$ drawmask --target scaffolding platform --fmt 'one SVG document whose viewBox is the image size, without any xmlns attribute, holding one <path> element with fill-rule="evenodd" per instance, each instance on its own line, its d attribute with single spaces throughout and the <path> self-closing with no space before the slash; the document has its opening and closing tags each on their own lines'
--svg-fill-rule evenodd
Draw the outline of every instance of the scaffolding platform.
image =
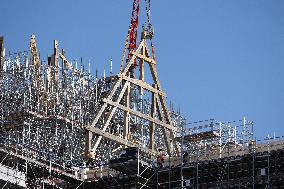
<svg viewBox="0 0 284 189">
<path fill-rule="evenodd" d="M 176 137 L 176 138 L 180 143 L 182 139 L 183 140 L 185 140 L 182 142 L 195 142 L 208 139 L 215 138 L 220 136 L 218 132 L 211 130 L 213 131 L 208 131 L 192 134 L 186 135 L 182 137 Z"/>
</svg>

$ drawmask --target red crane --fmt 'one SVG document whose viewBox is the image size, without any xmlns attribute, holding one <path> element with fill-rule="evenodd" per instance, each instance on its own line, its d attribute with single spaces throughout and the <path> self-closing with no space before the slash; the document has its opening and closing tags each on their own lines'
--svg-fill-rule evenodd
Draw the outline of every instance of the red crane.
<svg viewBox="0 0 284 189">
<path fill-rule="evenodd" d="M 132 15 L 130 24 L 129 39 L 129 44 L 128 48 L 129 52 L 128 53 L 128 59 L 130 58 L 130 54 L 136 49 L 137 38 L 138 24 L 139 18 L 140 4 L 140 0 L 134 0 L 133 2 Z"/>
<path fill-rule="evenodd" d="M 126 54 L 127 52 L 127 57 L 126 61 L 127 61 L 131 58 L 131 54 L 136 50 L 137 46 L 138 27 L 139 23 L 140 4 L 140 0 L 134 0 L 133 2 L 132 9 L 132 13 L 131 20 L 129 28 L 127 37 L 126 39 L 124 51 L 122 59 L 121 70 L 122 71 L 123 66 L 125 59 Z M 145 25 L 144 24 L 143 29 L 149 31 L 149 32 L 151 35 L 150 39 L 151 41 L 152 50 L 153 56 L 154 54 L 154 49 L 152 41 L 152 37 L 153 31 L 152 26 L 150 22 L 150 0 L 145 0 L 146 5 L 147 17 L 147 21 Z M 132 67 L 132 71 L 137 65 L 136 66 L 136 61 L 135 59 Z M 128 51 L 128 52 L 125 51 L 129 50 Z"/>
</svg>

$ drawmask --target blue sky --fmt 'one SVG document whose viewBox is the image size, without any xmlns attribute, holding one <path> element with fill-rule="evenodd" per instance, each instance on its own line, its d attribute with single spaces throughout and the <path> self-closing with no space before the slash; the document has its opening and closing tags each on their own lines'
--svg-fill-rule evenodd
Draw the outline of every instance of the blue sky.
<svg viewBox="0 0 284 189">
<path fill-rule="evenodd" d="M 163 87 L 167 94 L 167 99 L 174 101 L 175 106 L 179 106 L 184 116 L 191 120 L 200 120 L 211 118 L 227 121 L 238 120 L 244 116 L 255 123 L 256 136 L 261 139 L 269 134 L 284 135 L 284 41 L 284 0 L 186 0 L 172 1 L 152 0 L 151 14 L 155 32 L 155 42 L 159 76 Z M 61 48 L 65 49 L 70 60 L 82 57 L 86 63 L 91 59 L 93 74 L 96 67 L 101 71 L 109 68 L 109 59 L 113 59 L 115 71 L 119 68 L 125 39 L 130 20 L 132 0 L 114 0 L 104 1 L 88 0 L 82 1 L 68 0 L 31 1 L 1 0 L 0 11 L 0 34 L 4 35 L 7 49 L 11 51 L 18 51 L 28 49 L 30 34 L 36 34 L 41 56 L 45 57 L 52 52 L 53 39 L 57 39 Z"/>
</svg>

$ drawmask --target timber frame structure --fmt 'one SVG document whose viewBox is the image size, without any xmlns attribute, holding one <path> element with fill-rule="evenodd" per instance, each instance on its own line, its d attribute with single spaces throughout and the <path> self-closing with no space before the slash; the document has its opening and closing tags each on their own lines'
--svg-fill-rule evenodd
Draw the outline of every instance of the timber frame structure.
<svg viewBox="0 0 284 189">
<path fill-rule="evenodd" d="M 170 114 L 167 108 L 165 97 L 165 93 L 162 91 L 156 68 L 156 62 L 150 54 L 147 44 L 147 39 L 143 37 L 138 47 L 133 53 L 123 69 L 118 75 L 113 87 L 105 98 L 101 99 L 101 103 L 99 108 L 91 125 L 86 126 L 86 153 L 88 157 L 94 158 L 95 153 L 103 138 L 111 140 L 121 145 L 132 147 L 142 147 L 147 152 L 151 154 L 157 154 L 157 149 L 164 146 L 157 146 L 155 139 L 157 131 L 156 127 L 160 127 L 162 131 L 162 135 L 167 151 L 169 155 L 179 155 L 179 148 L 175 138 L 176 128 L 173 126 Z M 149 128 L 147 128 L 147 138 L 149 139 L 146 143 L 138 144 L 131 140 L 131 133 L 129 125 L 129 117 L 130 115 L 138 117 L 149 123 Z M 151 105 L 150 114 L 146 114 L 131 107 L 131 96 L 130 92 L 137 86 L 142 97 L 146 90 L 151 93 L 150 96 Z M 110 123 L 117 109 L 123 110 L 124 114 L 123 135 L 108 132 Z M 149 66 L 153 83 L 152 85 L 145 83 L 145 64 L 146 62 Z M 134 78 L 134 74 L 132 69 L 135 61 L 139 62 L 139 79 Z M 108 115 L 102 126 L 97 126 L 100 119 L 106 110 L 108 109 Z M 96 134 L 94 145 L 92 146 L 93 133 Z M 117 94 L 117 98 L 113 97 Z M 141 36 L 148 36 L 145 34 Z"/>
</svg>

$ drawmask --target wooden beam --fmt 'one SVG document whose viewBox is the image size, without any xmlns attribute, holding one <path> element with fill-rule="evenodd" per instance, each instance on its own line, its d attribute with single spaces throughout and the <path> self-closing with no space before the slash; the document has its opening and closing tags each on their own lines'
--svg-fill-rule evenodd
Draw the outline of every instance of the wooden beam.
<svg viewBox="0 0 284 189">
<path fill-rule="evenodd" d="M 102 136 L 107 139 L 114 141 L 122 145 L 128 146 L 131 147 L 136 147 L 143 151 L 148 153 L 151 154 L 155 154 L 155 151 L 149 150 L 148 148 L 142 147 L 140 145 L 125 139 L 119 137 L 110 133 L 103 131 L 100 129 L 88 126 L 87 128 L 86 126 L 86 129 L 98 135 Z"/>
<path fill-rule="evenodd" d="M 141 87 L 146 90 L 152 92 L 156 93 L 162 96 L 165 96 L 165 93 L 162 91 L 160 91 L 154 88 L 150 85 L 138 79 L 136 79 L 124 76 L 120 74 L 116 75 L 120 78 L 121 78 L 134 84 Z"/>
<path fill-rule="evenodd" d="M 108 127 L 112 117 L 113 117 L 114 114 L 117 109 L 117 107 L 113 107 L 104 125 L 102 129 L 102 131 L 105 131 L 107 127 Z M 123 88 L 122 89 L 120 94 L 117 100 L 118 104 L 120 102 L 123 96 L 123 95 L 129 86 L 129 85 L 128 81 L 127 83 L 125 83 Z M 92 150 L 95 151 L 97 148 L 102 138 L 102 136 L 99 136 Z"/>
<path fill-rule="evenodd" d="M 35 84 L 36 88 L 38 88 L 39 90 L 40 85 L 44 82 L 40 80 L 39 72 L 40 68 L 40 60 L 36 44 L 36 40 L 35 35 L 33 35 L 31 36 L 30 45 L 31 59 L 32 67 L 33 65 L 33 70 L 35 74 Z"/>
<path fill-rule="evenodd" d="M 149 148 L 153 150 L 155 145 L 154 146 L 155 139 L 154 141 L 155 137 L 155 124 L 156 123 L 152 122 L 150 124 L 150 139 Z M 151 111 L 151 116 L 154 120 L 155 119 L 156 111 L 156 93 L 152 93 Z M 153 85 L 153 86 L 156 90 L 156 85 L 154 84 Z"/>
<path fill-rule="evenodd" d="M 156 64 L 156 61 L 155 60 L 144 55 L 138 54 L 137 53 L 136 57 L 142 59 L 151 64 Z"/>
<path fill-rule="evenodd" d="M 64 63 L 65 66 L 64 67 L 72 70 L 73 74 L 75 74 L 76 75 L 79 71 L 73 67 L 71 63 L 69 62 L 65 56 L 64 50 L 62 53 L 59 53 L 59 57 L 61 58 L 63 63 Z"/>
<path fill-rule="evenodd" d="M 92 132 L 88 130 L 86 130 L 85 137 L 85 155 L 89 158 L 93 158 L 90 153 L 90 152 L 92 148 L 91 143 L 92 145 Z"/>
<path fill-rule="evenodd" d="M 52 82 L 56 83 L 58 82 L 59 78 L 59 54 L 58 45 L 58 41 L 56 40 L 54 40 L 54 47 L 53 60 L 52 58 L 54 69 L 54 79 L 53 77 L 54 81 Z M 56 85 L 57 88 L 57 83 Z"/>
<path fill-rule="evenodd" d="M 167 150 L 167 152 L 170 156 L 172 153 L 170 146 L 169 136 L 168 133 L 164 127 L 162 127 L 162 130 L 165 141 L 166 146 Z M 157 96 L 156 101 L 156 105 L 158 116 L 160 119 L 161 120 L 164 122 L 165 122 L 165 120 L 163 112 L 161 110 L 160 104 Z"/>
<path fill-rule="evenodd" d="M 144 60 L 142 59 L 140 59 L 139 64 L 139 69 L 140 73 L 139 80 L 143 82 L 144 82 L 145 78 L 144 65 Z"/>
<path fill-rule="evenodd" d="M 126 76 L 129 70 L 129 69 L 132 65 L 135 59 L 139 53 L 143 45 L 143 41 L 145 41 L 145 39 L 143 39 L 139 45 L 137 49 L 133 54 L 131 58 L 128 62 L 125 68 L 123 69 L 122 73 L 125 77 Z"/>
<path fill-rule="evenodd" d="M 157 120 L 148 115 L 140 113 L 140 112 L 133 110 L 122 105 L 118 103 L 112 101 L 108 99 L 103 99 L 103 101 L 113 106 L 117 106 L 118 108 L 122 110 L 127 111 L 132 114 L 139 117 L 149 121 L 152 122 L 153 122 L 158 125 L 165 127 L 168 129 L 175 131 L 178 129 L 174 127 L 159 120 Z"/>
<path fill-rule="evenodd" d="M 123 133 L 123 137 L 126 141 L 128 139 L 129 125 L 129 111 L 125 111 L 124 114 L 124 124 Z M 125 107 L 128 108 L 129 108 L 130 104 L 130 85 L 128 85 L 124 96 Z"/>
</svg>

